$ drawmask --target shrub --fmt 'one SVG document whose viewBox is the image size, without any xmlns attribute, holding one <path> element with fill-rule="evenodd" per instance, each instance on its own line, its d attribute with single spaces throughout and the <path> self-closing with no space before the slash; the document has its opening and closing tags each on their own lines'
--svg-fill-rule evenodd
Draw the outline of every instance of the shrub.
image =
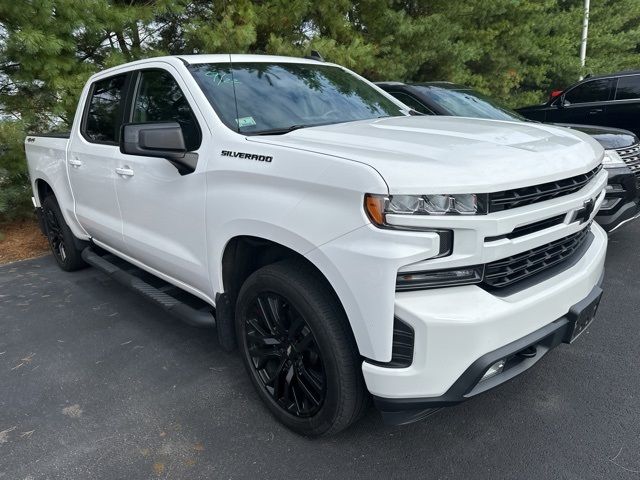
<svg viewBox="0 0 640 480">
<path fill-rule="evenodd" d="M 0 223 L 27 217 L 32 215 L 32 207 L 30 199 L 31 191 L 26 162 L 23 143 L 25 136 L 25 130 L 23 124 L 17 121 L 0 121 Z"/>
</svg>

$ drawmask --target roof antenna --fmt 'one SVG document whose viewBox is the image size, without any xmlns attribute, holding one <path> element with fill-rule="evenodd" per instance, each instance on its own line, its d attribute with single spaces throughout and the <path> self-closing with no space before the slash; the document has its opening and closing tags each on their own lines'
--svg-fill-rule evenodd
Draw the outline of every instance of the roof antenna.
<svg viewBox="0 0 640 480">
<path fill-rule="evenodd" d="M 325 62 L 325 60 L 320 53 L 316 50 L 312 50 L 310 55 L 305 57 L 305 58 L 322 62 Z"/>
</svg>

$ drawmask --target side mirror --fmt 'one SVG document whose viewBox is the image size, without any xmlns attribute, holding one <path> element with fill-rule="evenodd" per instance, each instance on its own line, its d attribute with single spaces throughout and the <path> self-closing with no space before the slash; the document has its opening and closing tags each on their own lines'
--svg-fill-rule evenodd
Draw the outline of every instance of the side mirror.
<svg viewBox="0 0 640 480">
<path fill-rule="evenodd" d="M 550 92 L 549 99 L 551 101 L 562 95 L 563 91 L 561 90 L 553 90 Z"/>
<path fill-rule="evenodd" d="M 125 154 L 165 158 L 174 161 L 178 161 L 184 158 L 187 151 L 181 127 L 177 122 L 164 122 L 160 123 L 134 123 L 124 124 L 122 128 L 120 143 L 120 151 Z"/>
</svg>

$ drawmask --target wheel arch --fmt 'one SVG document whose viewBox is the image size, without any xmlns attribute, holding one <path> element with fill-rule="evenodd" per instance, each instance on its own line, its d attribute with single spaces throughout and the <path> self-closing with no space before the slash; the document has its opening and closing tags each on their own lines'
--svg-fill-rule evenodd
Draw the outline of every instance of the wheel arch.
<svg viewBox="0 0 640 480">
<path fill-rule="evenodd" d="M 260 268 L 283 260 L 294 259 L 298 260 L 311 269 L 321 278 L 342 309 L 349 324 L 349 329 L 361 351 L 359 340 L 351 322 L 350 314 L 345 307 L 344 299 L 334 286 L 322 269 L 293 246 L 284 244 L 262 236 L 248 235 L 236 235 L 228 240 L 222 252 L 220 265 L 221 283 L 221 288 L 228 297 L 232 310 L 231 314 L 235 315 L 235 305 L 240 289 L 248 277 Z"/>
<path fill-rule="evenodd" d="M 260 268 L 283 260 L 294 259 L 301 261 L 323 278 L 329 288 L 339 301 L 339 296 L 322 271 L 302 253 L 291 247 L 270 239 L 261 236 L 247 235 L 236 235 L 228 240 L 222 253 L 221 262 L 221 273 L 222 287 L 225 293 L 229 295 L 230 299 L 234 302 L 242 285 L 251 274 Z"/>
<path fill-rule="evenodd" d="M 70 228 L 75 237 L 80 240 L 88 240 L 90 237 L 84 230 L 77 220 L 75 214 L 75 202 L 71 191 L 67 183 L 60 185 L 61 182 L 54 182 L 43 174 L 39 174 L 33 180 L 33 192 L 36 205 L 39 208 L 46 197 L 50 195 L 54 197 L 58 203 L 65 221 Z"/>
</svg>

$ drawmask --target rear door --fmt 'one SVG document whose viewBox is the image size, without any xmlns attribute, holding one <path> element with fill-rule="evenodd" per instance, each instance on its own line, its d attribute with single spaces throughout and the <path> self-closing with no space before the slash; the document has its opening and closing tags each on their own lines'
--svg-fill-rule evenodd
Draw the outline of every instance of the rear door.
<svg viewBox="0 0 640 480">
<path fill-rule="evenodd" d="M 76 217 L 85 230 L 95 239 L 111 247 L 119 250 L 123 247 L 122 222 L 115 191 L 115 170 L 118 159 L 121 155 L 118 144 L 124 112 L 125 98 L 130 76 L 124 73 L 97 80 L 90 86 L 79 127 L 74 130 L 67 154 L 67 168 L 75 204 Z"/>
<path fill-rule="evenodd" d="M 153 269 L 202 292 L 210 291 L 210 285 L 206 259 L 205 213 L 206 177 L 202 170 L 205 158 L 198 152 L 205 151 L 211 136 L 203 135 L 204 121 L 178 72 L 163 63 L 158 63 L 158 67 L 136 71 L 132 83 L 132 92 L 128 104 L 127 121 L 134 123 L 152 123 L 174 121 L 181 125 L 187 148 L 193 156 L 198 156 L 196 171 L 182 173 L 167 159 L 123 154 L 118 158 L 116 167 L 127 174 L 117 176 L 115 183 L 123 220 L 123 233 L 128 254 Z"/>
<path fill-rule="evenodd" d="M 558 107 L 547 112 L 547 122 L 561 123 L 587 124 L 590 125 L 607 125 L 607 116 L 606 111 L 608 102 L 612 96 L 614 80 L 610 78 L 604 79 L 595 79 L 582 83 L 567 91 L 557 103 Z"/>
<path fill-rule="evenodd" d="M 629 130 L 638 135 L 640 134 L 640 75 L 626 75 L 618 78 L 614 101 L 610 102 L 607 108 L 607 121 L 606 125 Z"/>
</svg>

